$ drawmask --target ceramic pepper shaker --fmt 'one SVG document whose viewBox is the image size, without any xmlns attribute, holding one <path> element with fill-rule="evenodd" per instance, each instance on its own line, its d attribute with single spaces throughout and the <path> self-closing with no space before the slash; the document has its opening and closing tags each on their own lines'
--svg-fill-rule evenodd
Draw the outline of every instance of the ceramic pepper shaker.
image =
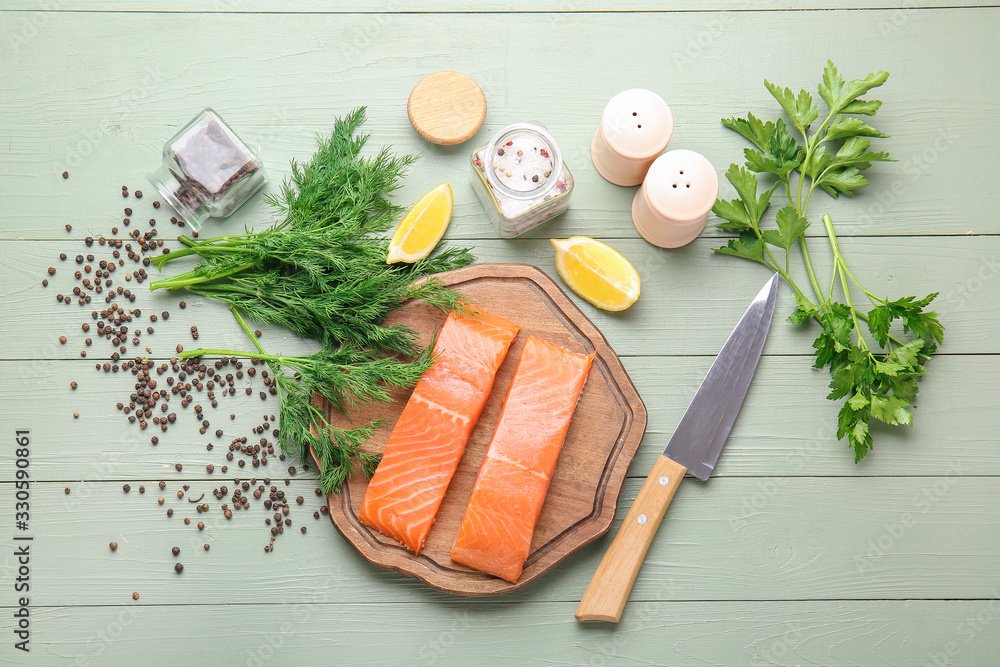
<svg viewBox="0 0 1000 667">
<path fill-rule="evenodd" d="M 633 201 L 632 208 L 633 221 L 640 234 L 649 242 L 659 247 L 670 248 L 680 247 L 694 240 L 705 227 L 708 214 L 717 199 L 719 183 L 716 170 L 705 157 L 694 151 L 683 149 L 666 152 L 654 161 Z"/>
<path fill-rule="evenodd" d="M 600 124 L 592 140 L 591 155 L 596 169 L 605 179 L 614 184 L 624 186 L 639 185 L 653 162 L 665 149 L 672 135 L 673 119 L 671 109 L 660 96 L 649 90 L 636 88 L 624 91 L 614 96 L 605 107 Z"/>
</svg>

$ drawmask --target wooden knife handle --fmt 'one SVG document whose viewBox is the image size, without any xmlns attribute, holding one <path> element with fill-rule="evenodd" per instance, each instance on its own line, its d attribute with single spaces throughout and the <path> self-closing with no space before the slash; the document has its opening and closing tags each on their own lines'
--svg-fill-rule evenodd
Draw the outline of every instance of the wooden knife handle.
<svg viewBox="0 0 1000 667">
<path fill-rule="evenodd" d="M 618 623 L 625 604 L 642 563 L 659 525 L 686 472 L 686 468 L 661 454 L 650 472 L 618 531 L 596 570 L 575 613 L 578 621 L 598 620 Z"/>
</svg>

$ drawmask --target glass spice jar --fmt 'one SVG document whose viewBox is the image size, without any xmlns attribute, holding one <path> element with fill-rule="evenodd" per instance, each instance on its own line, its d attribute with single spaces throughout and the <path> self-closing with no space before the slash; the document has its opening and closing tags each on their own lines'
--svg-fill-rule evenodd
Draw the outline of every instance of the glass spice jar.
<svg viewBox="0 0 1000 667">
<path fill-rule="evenodd" d="M 239 139 L 214 110 L 206 108 L 164 145 L 162 166 L 146 177 L 193 230 L 198 231 L 207 217 L 225 217 L 231 214 L 266 183 L 266 174 L 258 157 Z"/>
<path fill-rule="evenodd" d="M 520 123 L 504 127 L 486 144 L 474 150 L 471 157 L 472 167 L 471 183 L 499 236 L 506 238 L 513 238 L 568 210 L 574 182 L 571 172 L 563 161 L 559 145 L 543 125 L 536 123 Z"/>
</svg>

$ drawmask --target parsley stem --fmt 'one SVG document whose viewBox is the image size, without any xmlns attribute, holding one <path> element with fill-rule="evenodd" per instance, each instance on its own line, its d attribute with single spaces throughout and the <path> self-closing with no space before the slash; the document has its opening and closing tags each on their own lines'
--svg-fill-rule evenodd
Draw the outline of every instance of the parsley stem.
<svg viewBox="0 0 1000 667">
<path fill-rule="evenodd" d="M 804 234 L 800 239 L 800 245 L 803 255 L 804 263 L 812 286 L 815 294 L 819 302 L 820 307 L 829 310 L 828 301 L 824 299 L 823 292 L 820 286 L 814 269 L 811 260 L 807 246 L 806 236 Z"/>
<path fill-rule="evenodd" d="M 844 265 L 844 269 L 847 275 L 856 286 L 871 300 L 873 305 L 876 305 L 888 303 L 888 300 L 877 296 L 867 290 L 854 276 L 845 263 Z"/>
<path fill-rule="evenodd" d="M 832 220 L 828 213 L 822 217 L 822 219 L 830 241 L 834 256 L 835 270 L 839 276 L 840 280 L 847 304 L 851 312 L 851 316 L 854 323 L 857 339 L 858 346 L 868 351 L 868 347 L 863 337 L 857 311 L 855 310 L 846 276 L 845 263 L 841 254 L 837 238 L 833 229 Z"/>
<path fill-rule="evenodd" d="M 767 255 L 770 259 L 770 262 L 765 259 L 761 259 L 761 263 L 779 274 L 793 289 L 802 299 L 808 300 L 807 298 L 791 277 L 788 268 L 788 252 L 786 249 L 785 264 L 784 270 L 774 256 L 767 244 L 763 239 L 762 235 L 758 228 L 754 226 L 753 230 L 760 240 Z"/>
</svg>

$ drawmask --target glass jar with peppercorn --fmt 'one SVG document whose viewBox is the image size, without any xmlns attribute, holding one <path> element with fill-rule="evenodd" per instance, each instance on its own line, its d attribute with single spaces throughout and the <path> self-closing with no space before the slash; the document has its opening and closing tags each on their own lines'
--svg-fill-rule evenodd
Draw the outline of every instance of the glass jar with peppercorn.
<svg viewBox="0 0 1000 667">
<path fill-rule="evenodd" d="M 207 107 L 165 144 L 163 151 L 163 162 L 160 168 L 147 176 L 149 180 L 192 229 L 197 231 L 208 217 L 225 217 L 231 214 L 266 183 L 266 174 L 259 159 L 237 136 L 213 109 Z"/>
</svg>

